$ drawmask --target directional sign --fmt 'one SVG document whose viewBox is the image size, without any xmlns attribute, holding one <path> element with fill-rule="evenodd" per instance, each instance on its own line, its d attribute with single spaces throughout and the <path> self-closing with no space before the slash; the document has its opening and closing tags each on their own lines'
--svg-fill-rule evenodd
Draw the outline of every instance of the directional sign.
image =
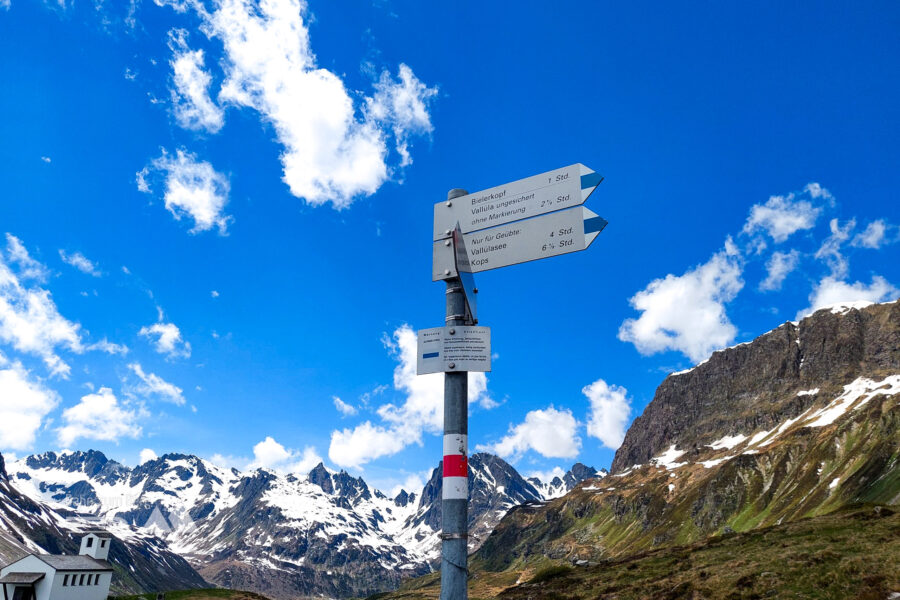
<svg viewBox="0 0 900 600">
<path fill-rule="evenodd" d="M 500 226 L 462 235 L 467 249 L 471 272 L 475 273 L 525 262 L 578 251 L 586 249 L 607 224 L 607 221 L 583 206 L 579 206 Z M 445 242 L 435 241 L 435 252 Z M 444 279 L 439 273 L 434 273 L 433 280 Z"/>
<path fill-rule="evenodd" d="M 446 326 L 442 327 L 420 330 L 417 336 L 417 375 L 446 372 L 463 371 L 474 371 L 489 372 L 491 368 L 491 355 L 490 332 L 489 327 L 463 326 Z"/>
<path fill-rule="evenodd" d="M 604 178 L 581 163 L 573 165 L 439 203 L 434 205 L 434 240 L 448 238 L 458 222 L 463 233 L 468 233 L 583 204 L 588 197 Z"/>
</svg>

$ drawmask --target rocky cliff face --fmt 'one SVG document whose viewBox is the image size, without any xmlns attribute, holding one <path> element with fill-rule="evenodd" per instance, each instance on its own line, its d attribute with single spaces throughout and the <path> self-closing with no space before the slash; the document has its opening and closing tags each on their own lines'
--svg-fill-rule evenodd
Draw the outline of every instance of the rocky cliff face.
<svg viewBox="0 0 900 600">
<path fill-rule="evenodd" d="M 858 503 L 897 505 L 900 498 L 900 302 L 850 310 L 820 311 L 797 325 L 787 324 L 745 345 L 714 354 L 710 360 L 686 373 L 669 375 L 640 419 L 636 420 L 616 458 L 613 475 L 583 483 L 565 496 L 542 505 L 525 505 L 512 509 L 484 544 L 472 562 L 475 570 L 524 572 L 549 560 L 586 564 L 668 546 L 687 544 L 717 533 L 750 530 L 828 513 Z"/>
<path fill-rule="evenodd" d="M 900 301 L 858 309 L 821 310 L 797 324 L 789 322 L 747 344 L 716 352 L 704 363 L 686 372 L 671 375 L 663 381 L 644 413 L 633 422 L 615 456 L 611 472 L 620 472 L 636 464 L 644 464 L 674 443 L 679 448 L 698 448 L 726 435 L 765 429 L 801 414 L 825 395 L 837 393 L 843 386 L 862 376 L 877 380 L 900 372 Z M 797 394 L 818 387 L 819 394 Z"/>
</svg>

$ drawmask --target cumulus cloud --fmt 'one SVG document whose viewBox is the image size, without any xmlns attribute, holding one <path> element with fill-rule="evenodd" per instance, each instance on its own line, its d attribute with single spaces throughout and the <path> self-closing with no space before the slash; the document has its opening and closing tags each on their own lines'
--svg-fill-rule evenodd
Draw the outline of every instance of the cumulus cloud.
<svg viewBox="0 0 900 600">
<path fill-rule="evenodd" d="M 524 422 L 510 427 L 508 434 L 495 444 L 478 445 L 477 450 L 492 452 L 502 457 L 517 460 L 527 451 L 532 450 L 547 458 L 573 458 L 578 455 L 581 447 L 581 439 L 577 434 L 578 423 L 569 409 L 558 410 L 551 406 L 546 409 L 530 411 L 526 416 Z"/>
<path fill-rule="evenodd" d="M 587 426 L 588 435 L 597 438 L 607 447 L 611 449 L 617 449 L 624 439 L 631 408 L 627 395 L 627 390 L 623 387 L 607 384 L 602 378 L 583 388 L 582 393 L 590 400 L 590 409 Z"/>
<path fill-rule="evenodd" d="M 146 448 L 141 451 L 139 457 L 139 464 L 143 464 L 150 461 L 156 460 L 158 457 L 156 453 L 152 449 Z"/>
<path fill-rule="evenodd" d="M 800 254 L 796 249 L 789 252 L 783 252 L 777 251 L 772 254 L 766 264 L 767 274 L 766 278 L 760 283 L 759 289 L 765 291 L 771 291 L 781 289 L 784 279 L 799 265 Z"/>
<path fill-rule="evenodd" d="M 821 206 L 814 206 L 810 200 L 803 199 L 792 193 L 785 196 L 771 196 L 765 204 L 758 204 L 753 206 L 743 229 L 744 233 L 750 234 L 760 231 L 767 233 L 777 244 L 783 242 L 796 231 L 811 229 L 814 225 L 822 210 Z M 809 183 L 803 191 L 812 199 L 830 199 L 831 195 L 827 190 L 816 183 Z"/>
<path fill-rule="evenodd" d="M 159 322 L 152 325 L 142 327 L 138 334 L 151 340 L 157 353 L 166 355 L 169 358 L 186 358 L 191 356 L 191 345 L 183 339 L 179 328 L 174 323 L 167 323 Z"/>
<path fill-rule="evenodd" d="M 253 109 L 271 126 L 284 150 L 281 156 L 283 179 L 293 194 L 314 205 L 330 203 L 337 208 L 348 207 L 356 196 L 373 194 L 390 175 L 387 159 L 387 140 L 392 134 L 403 165 L 410 163 L 408 141 L 410 134 L 430 131 L 431 126 L 425 108 L 435 92 L 417 80 L 411 69 L 401 64 L 398 83 L 384 74 L 375 85 L 375 96 L 354 101 L 360 94 L 347 90 L 341 78 L 318 65 L 310 44 L 306 19 L 306 4 L 301 0 L 272 0 L 258 4 L 237 0 L 218 0 L 210 11 L 198 0 L 156 0 L 181 12 L 192 9 L 203 21 L 202 30 L 208 37 L 218 39 L 225 46 L 222 62 L 225 78 L 218 96 L 220 104 Z"/>
<path fill-rule="evenodd" d="M 143 430 L 138 424 L 138 419 L 146 414 L 141 408 L 130 410 L 119 403 L 111 389 L 102 386 L 98 392 L 83 396 L 78 404 L 64 410 L 62 414 L 64 425 L 57 429 L 58 443 L 64 447 L 69 446 L 81 438 L 94 440 L 118 442 L 123 437 L 138 438 Z"/>
<path fill-rule="evenodd" d="M 0 449 L 27 450 L 33 446 L 38 432 L 44 423 L 44 419 L 58 404 L 58 395 L 33 378 L 19 363 L 10 364 L 0 354 Z"/>
<path fill-rule="evenodd" d="M 724 250 L 715 253 L 709 261 L 679 276 L 669 274 L 664 278 L 655 280 L 628 301 L 641 314 L 637 319 L 629 318 L 622 323 L 618 333 L 618 339 L 634 344 L 641 354 L 647 355 L 668 350 L 679 351 L 695 361 L 703 360 L 715 350 L 724 347 L 735 338 L 737 330 L 726 315 L 725 304 L 733 299 L 743 286 L 741 261 L 736 249 L 729 239 Z"/>
<path fill-rule="evenodd" d="M 850 237 L 850 235 L 856 224 L 854 219 L 850 220 L 841 227 L 837 218 L 830 220 L 829 226 L 831 234 L 823 243 L 814 255 L 816 259 L 822 260 L 828 265 L 831 270 L 831 277 L 837 279 L 841 279 L 846 276 L 849 268 L 848 261 L 841 251 L 841 247 Z"/>
<path fill-rule="evenodd" d="M 169 46 L 173 54 L 170 64 L 172 71 L 172 79 L 174 87 L 171 91 L 172 102 L 178 124 L 185 129 L 206 131 L 212 133 L 218 132 L 224 124 L 224 112 L 210 99 L 209 90 L 212 79 L 210 75 L 205 69 L 203 50 L 190 50 L 187 43 L 187 32 L 182 29 L 175 29 L 169 32 Z"/>
<path fill-rule="evenodd" d="M 416 333 L 406 324 L 396 329 L 391 337 L 384 340 L 385 345 L 398 362 L 393 375 L 394 388 L 406 395 L 403 404 L 385 403 L 375 411 L 384 423 L 377 424 L 367 421 L 351 429 L 336 430 L 332 433 L 329 456 L 332 462 L 340 466 L 360 468 L 366 463 L 381 457 L 395 454 L 411 444 L 422 444 L 423 433 L 441 433 L 443 424 L 443 373 L 416 376 Z M 489 409 L 497 405 L 487 392 L 487 379 L 484 373 L 470 372 L 468 382 L 468 402 Z"/>
<path fill-rule="evenodd" d="M 164 179 L 164 201 L 166 209 L 178 220 L 189 217 L 194 224 L 189 233 L 197 233 L 217 228 L 220 234 L 224 235 L 231 218 L 224 213 L 231 187 L 226 176 L 216 171 L 209 162 L 199 160 L 196 154 L 177 148 L 174 158 L 163 148 L 162 154 L 136 175 L 137 188 L 144 193 L 153 193 L 152 179 L 155 175 Z"/>
<path fill-rule="evenodd" d="M 62 348 L 78 353 L 84 352 L 80 332 L 80 325 L 68 320 L 60 314 L 48 290 L 42 288 L 37 284 L 45 280 L 47 273 L 43 265 L 32 259 L 19 239 L 7 233 L 7 248 L 5 253 L 0 252 L 0 340 L 19 351 L 40 357 L 52 375 L 67 377 L 72 369 L 56 352 Z"/>
<path fill-rule="evenodd" d="M 306 474 L 321 462 L 322 458 L 317 454 L 314 447 L 308 446 L 301 451 L 286 448 L 268 435 L 264 440 L 255 445 L 253 449 L 254 459 L 249 468 L 265 468 L 284 473 L 293 473 Z"/>
<path fill-rule="evenodd" d="M 130 389 L 135 393 L 145 397 L 155 397 L 180 406 L 184 404 L 183 390 L 177 386 L 166 381 L 154 373 L 145 373 L 140 364 L 136 363 L 132 363 L 127 366 L 137 377 L 141 382 Z"/>
<path fill-rule="evenodd" d="M 86 274 L 96 277 L 100 277 L 101 273 L 94 262 L 91 261 L 80 252 L 68 253 L 61 249 L 60 248 L 59 255 L 63 262 Z"/>
<path fill-rule="evenodd" d="M 357 414 L 358 412 L 357 408 L 345 402 L 340 398 L 336 396 L 332 397 L 336 409 L 344 416 L 352 416 Z"/>
<path fill-rule="evenodd" d="M 819 309 L 842 303 L 848 303 L 861 301 L 872 302 L 883 302 L 893 300 L 900 296 L 900 290 L 891 284 L 883 277 L 875 275 L 868 285 L 862 282 L 848 283 L 829 276 L 823 279 L 814 289 L 810 295 L 810 307 L 799 311 L 796 318 L 798 320 L 813 313 Z"/>
</svg>

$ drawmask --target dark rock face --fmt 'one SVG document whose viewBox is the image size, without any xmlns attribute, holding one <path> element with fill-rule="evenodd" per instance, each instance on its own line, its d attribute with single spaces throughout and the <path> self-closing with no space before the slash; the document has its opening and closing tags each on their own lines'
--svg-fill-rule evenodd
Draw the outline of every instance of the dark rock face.
<svg viewBox="0 0 900 600">
<path fill-rule="evenodd" d="M 798 391 L 820 388 L 822 392 L 839 392 L 842 386 L 861 376 L 876 378 L 900 372 L 900 301 L 837 314 L 823 309 L 802 320 L 798 326 L 787 323 L 747 344 L 714 353 L 707 362 L 686 373 L 669 375 L 658 388 L 653 400 L 631 426 L 612 464 L 612 473 L 621 472 L 636 464 L 644 464 L 676 443 L 679 449 L 700 447 L 724 436 L 765 429 L 800 414 L 816 401 L 816 395 L 797 396 Z"/>
</svg>

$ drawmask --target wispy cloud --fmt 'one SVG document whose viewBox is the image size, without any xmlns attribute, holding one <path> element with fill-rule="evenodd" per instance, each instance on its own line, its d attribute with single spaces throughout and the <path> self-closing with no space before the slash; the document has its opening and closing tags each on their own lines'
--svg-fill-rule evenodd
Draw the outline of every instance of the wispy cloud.
<svg viewBox="0 0 900 600">
<path fill-rule="evenodd" d="M 178 124 L 183 128 L 214 133 L 218 132 L 224 124 L 224 111 L 210 99 L 209 90 L 212 79 L 204 65 L 204 52 L 200 50 L 191 50 L 187 43 L 187 32 L 182 29 L 175 29 L 169 32 L 169 46 L 173 54 L 171 61 L 173 89 L 171 91 L 172 103 Z"/>
<path fill-rule="evenodd" d="M 68 253 L 60 248 L 59 253 L 60 257 L 63 262 L 75 268 L 83 273 L 96 277 L 100 277 L 102 274 L 95 263 L 90 260 L 81 253 L 77 251 L 72 253 Z"/>
<path fill-rule="evenodd" d="M 166 355 L 169 358 L 186 358 L 191 356 L 191 344 L 183 339 L 180 330 L 175 324 L 170 323 L 159 322 L 151 325 L 142 327 L 138 334 L 151 340 L 157 353 Z"/>
<path fill-rule="evenodd" d="M 161 377 L 153 373 L 146 373 L 139 363 L 132 363 L 127 366 L 139 379 L 140 383 L 130 387 L 130 390 L 144 397 L 154 397 L 179 405 L 185 405 L 185 399 L 183 395 L 183 390 L 179 387 L 166 381 Z"/>
</svg>

